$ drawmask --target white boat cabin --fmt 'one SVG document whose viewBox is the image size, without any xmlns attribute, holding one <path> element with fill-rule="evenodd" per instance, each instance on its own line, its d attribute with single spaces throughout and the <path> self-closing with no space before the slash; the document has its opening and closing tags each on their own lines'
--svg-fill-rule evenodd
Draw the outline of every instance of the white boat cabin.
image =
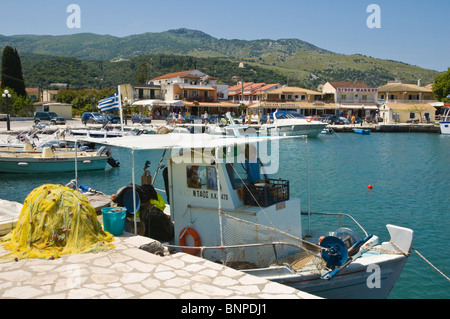
<svg viewBox="0 0 450 319">
<path fill-rule="evenodd" d="M 171 217 L 175 225 L 175 245 L 200 246 L 217 247 L 261 243 L 277 240 L 273 238 L 265 238 L 265 232 L 259 230 L 261 225 L 273 228 L 299 238 L 302 236 L 300 200 L 289 198 L 289 182 L 285 180 L 272 179 L 264 173 L 264 167 L 256 157 L 251 161 L 241 153 L 248 153 L 249 146 L 241 145 L 222 149 L 227 160 L 218 162 L 216 156 L 204 157 L 202 162 L 189 160 L 181 162 L 171 157 L 168 159 Z M 221 260 L 223 256 L 220 250 L 205 250 L 205 258 L 212 260 Z M 233 227 L 227 224 L 231 222 L 229 216 L 249 222 L 245 227 Z M 249 262 L 249 255 L 243 247 L 240 251 L 241 256 L 237 259 Z M 255 265 L 268 264 L 270 260 L 262 260 L 260 254 L 257 260 L 251 260 Z M 193 236 L 184 236 L 188 228 L 195 231 Z M 186 237 L 186 242 L 179 242 L 182 237 Z M 192 152 L 192 159 L 199 153 Z M 207 154 L 209 150 L 205 150 L 200 154 Z M 236 262 L 236 252 L 232 257 Z M 192 241 L 198 236 L 197 243 Z M 218 187 L 218 180 L 220 180 L 220 191 Z"/>
</svg>

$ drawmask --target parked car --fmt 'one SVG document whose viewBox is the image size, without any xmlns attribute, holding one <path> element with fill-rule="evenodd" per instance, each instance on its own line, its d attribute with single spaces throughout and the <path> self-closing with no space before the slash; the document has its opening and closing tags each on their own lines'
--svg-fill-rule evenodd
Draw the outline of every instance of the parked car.
<svg viewBox="0 0 450 319">
<path fill-rule="evenodd" d="M 184 117 L 184 123 L 197 124 L 202 124 L 202 119 L 195 115 L 188 115 Z"/>
<path fill-rule="evenodd" d="M 62 124 L 62 125 L 66 124 L 66 119 L 57 115 L 55 112 L 35 112 L 34 117 L 34 123 L 37 124 L 41 122 L 39 121 L 48 121 L 53 124 Z"/>
<path fill-rule="evenodd" d="M 87 123 L 98 124 L 104 124 L 108 123 L 108 119 L 100 113 L 96 112 L 84 112 L 81 119 L 83 124 L 89 124 Z"/>
<path fill-rule="evenodd" d="M 224 124 L 222 125 L 229 124 L 229 123 L 228 119 L 224 116 L 220 115 L 221 116 L 212 116 L 208 117 L 208 123 L 219 124 Z"/>
<path fill-rule="evenodd" d="M 348 119 L 344 117 L 340 117 L 340 121 L 341 120 L 343 124 L 351 124 L 349 120 Z"/>
<path fill-rule="evenodd" d="M 120 123 L 120 117 L 116 115 L 112 114 L 106 114 L 105 116 L 108 120 L 108 122 L 112 124 L 116 124 Z"/>
<path fill-rule="evenodd" d="M 340 124 L 344 124 L 343 120 L 341 120 L 339 116 L 335 115 L 328 115 L 324 117 L 323 116 L 322 122 L 328 123 L 333 125 Z"/>
<path fill-rule="evenodd" d="M 146 123 L 151 123 L 151 119 L 148 117 L 142 115 L 136 114 L 134 114 L 131 119 L 133 124 L 137 123 L 141 124 Z"/>
<path fill-rule="evenodd" d="M 203 124 L 202 119 L 197 116 L 193 115 L 182 116 L 181 124 L 187 124 L 185 123 L 192 124 Z M 173 116 L 174 115 L 170 114 L 166 117 L 166 123 L 168 124 L 172 124 L 173 120 Z M 180 123 L 178 119 L 178 114 L 175 114 L 175 121 L 178 125 Z M 208 116 L 208 120 L 209 122 L 209 118 Z"/>
</svg>

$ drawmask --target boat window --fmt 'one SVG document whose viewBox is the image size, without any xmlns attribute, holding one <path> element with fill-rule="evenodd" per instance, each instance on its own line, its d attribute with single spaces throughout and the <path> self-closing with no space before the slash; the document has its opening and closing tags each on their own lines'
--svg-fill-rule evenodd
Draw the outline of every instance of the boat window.
<svg viewBox="0 0 450 319">
<path fill-rule="evenodd" d="M 247 161 L 243 163 L 226 164 L 226 169 L 232 185 L 233 189 L 237 189 L 243 186 L 243 184 L 253 184 L 261 180 L 266 178 L 266 176 L 261 174 L 261 165 L 259 160 L 254 163 Z"/>
<path fill-rule="evenodd" d="M 211 166 L 205 166 L 191 165 L 186 167 L 187 177 L 187 181 L 188 187 L 192 188 L 203 189 L 217 190 L 217 172 L 215 167 Z"/>
</svg>

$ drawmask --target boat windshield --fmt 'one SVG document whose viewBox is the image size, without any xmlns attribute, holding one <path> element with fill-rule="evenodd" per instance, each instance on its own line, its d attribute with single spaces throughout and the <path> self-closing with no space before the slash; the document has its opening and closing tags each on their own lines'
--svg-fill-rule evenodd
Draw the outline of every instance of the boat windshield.
<svg viewBox="0 0 450 319">
<path fill-rule="evenodd" d="M 279 111 L 275 113 L 277 119 L 291 119 L 295 118 L 304 119 L 305 117 L 301 114 L 298 113 L 294 111 Z"/>
</svg>

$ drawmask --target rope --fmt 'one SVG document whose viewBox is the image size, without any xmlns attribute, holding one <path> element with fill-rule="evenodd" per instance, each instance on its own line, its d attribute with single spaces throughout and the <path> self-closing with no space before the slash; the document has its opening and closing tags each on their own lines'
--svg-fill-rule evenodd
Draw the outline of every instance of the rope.
<svg viewBox="0 0 450 319">
<path fill-rule="evenodd" d="M 407 253 L 405 252 L 391 240 L 390 239 L 390 243 L 405 256 L 408 257 L 410 256 L 410 253 Z"/>
<path fill-rule="evenodd" d="M 438 272 L 445 278 L 449 281 L 450 281 L 450 278 L 447 276 L 441 271 L 430 262 L 421 254 L 414 248 L 412 247 L 413 250 L 424 260 L 432 267 Z"/>
</svg>

